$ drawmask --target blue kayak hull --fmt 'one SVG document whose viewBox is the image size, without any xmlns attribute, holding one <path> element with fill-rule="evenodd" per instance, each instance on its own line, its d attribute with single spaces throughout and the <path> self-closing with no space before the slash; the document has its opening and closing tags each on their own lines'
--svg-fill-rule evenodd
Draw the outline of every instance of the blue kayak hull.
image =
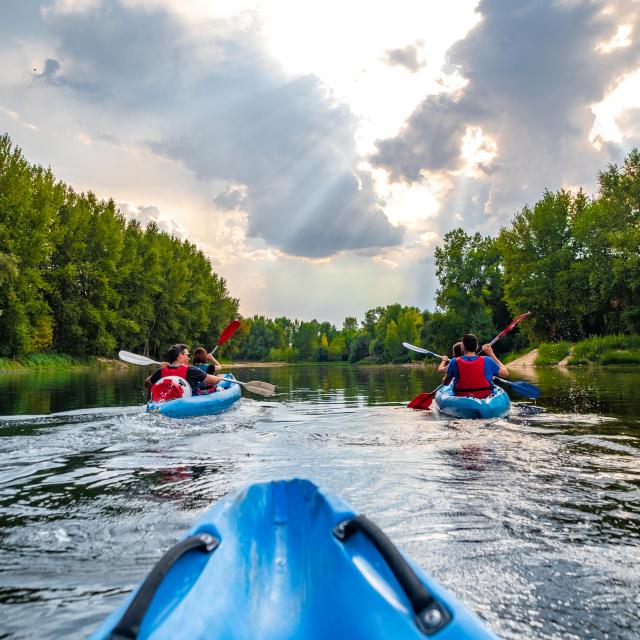
<svg viewBox="0 0 640 640">
<path fill-rule="evenodd" d="M 477 419 L 478 418 L 482 419 L 504 417 L 509 414 L 511 404 L 508 394 L 502 389 L 498 387 L 494 387 L 494 391 L 492 395 L 482 399 L 454 395 L 453 386 L 449 385 L 441 389 L 436 393 L 435 400 L 436 405 L 440 412 L 453 417 Z"/>
<path fill-rule="evenodd" d="M 241 397 L 240 385 L 224 381 L 217 386 L 223 390 L 209 394 L 161 402 L 148 401 L 147 406 L 147 412 L 160 414 L 174 418 L 187 418 L 215 414 L 228 409 Z M 228 380 L 235 380 L 232 374 L 224 374 Z"/>
<path fill-rule="evenodd" d="M 351 508 L 339 499 L 323 493 L 308 480 L 295 479 L 254 485 L 217 503 L 187 535 L 210 534 L 219 540 L 219 545 L 208 554 L 191 550 L 176 562 L 162 580 L 139 624 L 139 638 L 169 639 L 182 638 L 279 640 L 283 639 L 392 638 L 397 640 L 433 638 L 439 640 L 496 638 L 475 616 L 442 587 L 407 559 L 417 578 L 449 616 L 445 625 L 428 636 L 420 630 L 408 599 L 382 555 L 363 533 L 357 532 L 345 540 L 339 539 L 333 530 L 341 523 L 356 516 Z M 112 614 L 92 636 L 93 640 L 109 638 L 135 595 L 135 591 L 117 611 Z M 194 538 L 184 537 L 183 545 Z"/>
</svg>

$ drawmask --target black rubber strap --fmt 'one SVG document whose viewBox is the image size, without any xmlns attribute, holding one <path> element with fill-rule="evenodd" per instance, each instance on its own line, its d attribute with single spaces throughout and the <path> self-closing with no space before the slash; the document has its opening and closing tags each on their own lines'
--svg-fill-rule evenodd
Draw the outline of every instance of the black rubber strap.
<svg viewBox="0 0 640 640">
<path fill-rule="evenodd" d="M 406 595 L 414 611 L 416 624 L 424 634 L 431 635 L 443 628 L 451 619 L 451 615 L 444 606 L 435 600 L 398 550 L 384 532 L 363 515 L 359 515 L 353 519 L 344 521 L 336 526 L 333 531 L 334 535 L 342 541 L 346 541 L 349 537 L 357 531 L 361 532 L 375 547 L 384 559 Z"/>
<path fill-rule="evenodd" d="M 465 388 L 459 389 L 461 388 L 454 387 L 454 393 L 464 393 L 471 392 L 488 391 L 493 389 L 493 386 L 485 386 L 487 387 L 477 388 Z"/>
<path fill-rule="evenodd" d="M 122 617 L 111 633 L 110 640 L 134 640 L 138 634 L 143 620 L 157 590 L 173 565 L 184 555 L 190 551 L 195 550 L 209 553 L 216 549 L 219 544 L 219 540 L 210 534 L 202 533 L 195 536 L 191 536 L 173 546 L 164 555 L 154 567 L 143 583 Z"/>
</svg>

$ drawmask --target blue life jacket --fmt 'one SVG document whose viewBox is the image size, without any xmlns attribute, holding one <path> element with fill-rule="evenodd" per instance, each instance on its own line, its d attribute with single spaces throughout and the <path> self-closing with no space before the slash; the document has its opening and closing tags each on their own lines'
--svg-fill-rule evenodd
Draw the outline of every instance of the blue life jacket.
<svg viewBox="0 0 640 640">
<path fill-rule="evenodd" d="M 192 366 L 198 367 L 206 374 L 209 367 L 211 363 L 199 363 Z M 198 389 L 202 390 L 215 388 L 215 385 L 211 385 L 204 382 L 198 383 Z"/>
</svg>

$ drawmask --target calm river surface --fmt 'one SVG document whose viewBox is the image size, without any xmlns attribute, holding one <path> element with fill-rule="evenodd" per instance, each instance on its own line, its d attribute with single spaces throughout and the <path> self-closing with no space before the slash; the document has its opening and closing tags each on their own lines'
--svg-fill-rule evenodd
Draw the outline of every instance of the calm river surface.
<svg viewBox="0 0 640 640">
<path fill-rule="evenodd" d="M 141 385 L 146 369 L 0 374 L 0 638 L 73 638 L 86 636 L 214 500 L 250 482 L 299 476 L 308 478 L 342 497 L 377 523 L 412 558 L 458 596 L 502 638 L 640 638 L 640 371 L 632 369 L 545 370 L 516 376 L 539 385 L 543 395 L 534 403 L 516 401 L 509 419 L 480 421 L 446 419 L 431 412 L 410 411 L 403 406 L 414 396 L 438 385 L 435 369 L 393 367 L 288 367 L 233 369 L 239 380 L 261 379 L 277 384 L 279 394 L 270 400 L 248 396 L 224 415 L 178 421 L 143 413 Z"/>
</svg>

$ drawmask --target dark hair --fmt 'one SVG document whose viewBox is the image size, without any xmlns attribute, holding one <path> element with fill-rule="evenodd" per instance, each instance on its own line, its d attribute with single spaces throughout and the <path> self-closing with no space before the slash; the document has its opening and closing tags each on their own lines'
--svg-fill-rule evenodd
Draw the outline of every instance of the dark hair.
<svg viewBox="0 0 640 640">
<path fill-rule="evenodd" d="M 207 353 L 206 349 L 202 347 L 199 347 L 194 350 L 193 355 L 193 364 L 207 364 Z"/>
<path fill-rule="evenodd" d="M 452 353 L 454 358 L 457 357 L 462 357 L 463 355 L 463 346 L 462 342 L 456 342 L 452 347 Z"/>
<path fill-rule="evenodd" d="M 168 350 L 166 355 L 168 363 L 173 363 L 179 356 L 184 350 L 190 348 L 185 344 L 179 343 L 171 346 Z"/>
<path fill-rule="evenodd" d="M 471 352 L 477 352 L 478 348 L 478 340 L 475 334 L 470 333 L 463 335 L 462 339 L 462 343 L 464 347 L 465 351 Z"/>
</svg>

